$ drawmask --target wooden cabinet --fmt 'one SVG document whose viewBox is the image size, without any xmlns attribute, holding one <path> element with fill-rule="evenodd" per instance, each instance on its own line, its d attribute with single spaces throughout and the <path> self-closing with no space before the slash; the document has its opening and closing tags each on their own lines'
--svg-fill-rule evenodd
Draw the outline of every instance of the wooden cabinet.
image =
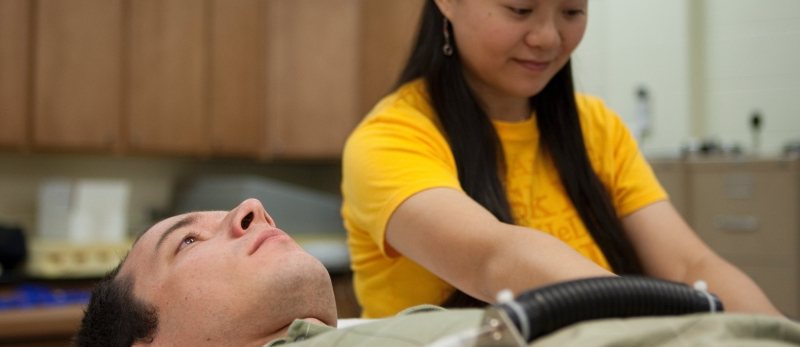
<svg viewBox="0 0 800 347">
<path fill-rule="evenodd" d="M 212 145 L 212 153 L 220 155 L 241 155 L 255 157 L 265 157 L 269 153 L 266 123 L 269 116 L 266 112 L 266 51 L 267 47 L 266 30 L 266 9 L 267 5 L 264 1 L 242 0 L 216 0 L 212 2 L 211 13 L 210 40 L 210 59 L 211 71 L 208 83 L 211 96 L 209 109 L 209 139 Z"/>
<path fill-rule="evenodd" d="M 697 233 L 712 249 L 747 274 L 759 285 L 774 304 L 787 315 L 796 319 L 800 316 L 800 206 L 800 160 L 785 158 L 716 158 L 712 157 L 680 160 L 654 160 L 651 164 L 658 177 L 688 222 Z"/>
<path fill-rule="evenodd" d="M 691 161 L 687 164 L 688 174 L 688 194 L 693 212 L 690 222 L 702 239 L 721 255 L 755 280 L 778 308 L 791 317 L 800 318 L 800 222 L 800 160 L 772 160 L 743 160 L 717 161 L 711 160 Z"/>
<path fill-rule="evenodd" d="M 75 0 L 48 1 L 1 0 L 0 46 L 4 53 L 0 62 L 0 97 L 2 102 L 0 146 L 20 146 L 30 140 L 35 150 L 80 151 L 293 159 L 338 159 L 345 140 L 355 125 L 382 96 L 389 92 L 407 56 L 423 1 L 321 0 Z"/>
<path fill-rule="evenodd" d="M 423 1 L 381 2 L 362 0 L 302 0 L 292 1 L 234 0 L 215 0 L 204 2 L 190 0 L 148 1 L 132 2 L 130 114 L 127 121 L 132 149 L 136 151 L 245 156 L 290 159 L 337 159 L 348 134 L 371 106 L 390 90 L 408 53 Z"/>
<path fill-rule="evenodd" d="M 71 346 L 71 340 L 78 328 L 85 308 L 83 305 L 71 305 L 69 306 L 33 308 L 0 311 L 0 345 L 7 347 L 42 347 Z"/>
<path fill-rule="evenodd" d="M 357 123 L 378 100 L 390 91 L 408 54 L 423 1 L 417 0 L 392 1 L 352 0 L 300 0 L 296 1 L 268 1 L 268 44 L 267 74 L 269 78 L 267 91 L 270 147 L 276 157 L 291 158 L 325 157 L 337 158 L 349 133 Z"/>
<path fill-rule="evenodd" d="M 411 52 L 412 45 L 416 34 L 421 11 L 426 1 L 422 0 L 383 1 L 363 0 L 361 4 L 362 20 L 362 29 L 359 35 L 361 61 L 358 67 L 360 74 L 360 92 L 361 102 L 359 110 L 360 118 L 373 108 L 376 102 L 389 93 L 397 80 Z"/>
<path fill-rule="evenodd" d="M 26 143 L 27 135 L 26 120 L 28 119 L 29 61 L 29 20 L 31 8 L 29 0 L 0 0 L 0 147 L 21 148 Z"/>
<path fill-rule="evenodd" d="M 357 300 L 353 285 L 353 275 L 350 271 L 343 273 L 331 273 L 331 280 L 337 308 L 338 318 L 359 318 L 361 315 L 361 308 Z"/>
<path fill-rule="evenodd" d="M 203 155 L 265 156 L 267 152 L 265 126 L 265 25 L 264 2 L 257 0 L 216 0 L 208 1 L 184 0 L 147 0 L 131 2 L 130 106 L 126 124 L 131 151 L 146 152 Z"/>
<path fill-rule="evenodd" d="M 340 151 L 348 130 L 352 127 L 359 111 L 357 105 L 358 76 L 357 69 L 359 55 L 356 48 L 359 30 L 359 2 L 350 0 L 333 0 L 315 1 L 302 0 L 298 1 L 270 1 L 268 12 L 268 33 L 269 49 L 267 73 L 269 77 L 267 107 L 269 116 L 270 144 L 276 155 L 283 157 L 302 157 L 331 156 Z"/>
<path fill-rule="evenodd" d="M 40 148 L 102 150 L 109 151 L 120 145 L 119 137 L 122 108 L 123 65 L 123 0 L 71 0 L 67 1 L 36 1 L 34 46 L 35 44 L 33 103 L 33 144 Z"/>
<path fill-rule="evenodd" d="M 682 217 L 687 221 L 691 219 L 691 209 L 688 208 L 687 193 L 686 184 L 687 186 L 687 172 L 684 161 L 679 159 L 663 159 L 651 161 L 650 164 L 660 183 L 667 192 L 669 196 L 670 201 Z"/>
<path fill-rule="evenodd" d="M 209 25 L 204 1 L 188 0 L 137 0 L 129 2 L 130 10 L 129 61 L 128 110 L 125 121 L 130 149 L 134 151 L 198 154 L 206 152 L 207 139 L 204 132 L 207 128 L 207 46 L 206 29 Z"/>
</svg>

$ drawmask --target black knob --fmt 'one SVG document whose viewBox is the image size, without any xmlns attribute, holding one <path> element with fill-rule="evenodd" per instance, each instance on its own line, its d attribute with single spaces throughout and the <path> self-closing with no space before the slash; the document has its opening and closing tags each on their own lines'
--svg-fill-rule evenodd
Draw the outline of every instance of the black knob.
<svg viewBox="0 0 800 347">
<path fill-rule="evenodd" d="M 763 123 L 762 116 L 760 112 L 759 111 L 755 111 L 751 114 L 750 123 L 751 129 L 756 131 L 760 130 L 761 127 Z"/>
</svg>

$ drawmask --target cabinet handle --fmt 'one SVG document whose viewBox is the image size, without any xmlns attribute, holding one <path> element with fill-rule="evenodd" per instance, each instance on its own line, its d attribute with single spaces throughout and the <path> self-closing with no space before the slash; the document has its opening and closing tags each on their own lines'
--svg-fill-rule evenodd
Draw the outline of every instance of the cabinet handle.
<svg viewBox="0 0 800 347">
<path fill-rule="evenodd" d="M 758 231 L 760 224 L 759 219 L 755 216 L 725 215 L 715 217 L 714 222 L 715 227 L 720 230 L 730 232 L 739 233 L 754 232 Z"/>
</svg>

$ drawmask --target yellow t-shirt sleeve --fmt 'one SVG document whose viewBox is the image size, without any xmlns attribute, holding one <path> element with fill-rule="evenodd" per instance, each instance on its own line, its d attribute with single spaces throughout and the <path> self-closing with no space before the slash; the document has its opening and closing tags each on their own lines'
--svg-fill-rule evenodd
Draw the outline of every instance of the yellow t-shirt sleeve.
<svg viewBox="0 0 800 347">
<path fill-rule="evenodd" d="M 391 216 L 398 206 L 411 196 L 424 190 L 439 187 L 447 187 L 461 191 L 454 160 L 445 139 L 431 119 L 410 107 L 387 107 L 368 116 L 351 135 L 345 147 L 343 157 L 343 177 L 342 190 L 345 197 L 343 209 L 345 216 L 345 222 L 350 224 L 348 229 L 366 232 L 384 255 L 392 257 L 397 256 L 396 252 L 388 248 L 385 241 L 385 228 Z"/>
<path fill-rule="evenodd" d="M 599 155 L 606 157 L 602 160 L 593 160 L 600 178 L 606 186 L 619 216 L 624 217 L 648 205 L 668 198 L 666 192 L 658 181 L 652 169 L 638 148 L 637 142 L 618 115 L 610 109 L 599 99 L 584 96 L 578 100 L 581 111 L 590 116 L 584 118 L 584 122 L 589 122 L 587 131 L 588 137 L 590 156 Z"/>
</svg>

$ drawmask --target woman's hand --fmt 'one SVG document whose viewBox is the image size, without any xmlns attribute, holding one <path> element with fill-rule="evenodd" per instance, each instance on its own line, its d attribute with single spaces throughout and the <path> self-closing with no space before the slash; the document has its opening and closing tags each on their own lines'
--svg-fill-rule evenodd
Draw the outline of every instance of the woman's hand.
<svg viewBox="0 0 800 347">
<path fill-rule="evenodd" d="M 680 216 L 669 201 L 660 201 L 647 206 L 623 218 L 622 221 L 629 238 L 633 244 L 647 274 L 651 276 L 685 283 L 690 285 L 699 280 L 707 282 L 709 290 L 719 296 L 728 311 L 781 315 L 761 290 L 749 277 L 716 254 L 698 237 Z"/>
</svg>

